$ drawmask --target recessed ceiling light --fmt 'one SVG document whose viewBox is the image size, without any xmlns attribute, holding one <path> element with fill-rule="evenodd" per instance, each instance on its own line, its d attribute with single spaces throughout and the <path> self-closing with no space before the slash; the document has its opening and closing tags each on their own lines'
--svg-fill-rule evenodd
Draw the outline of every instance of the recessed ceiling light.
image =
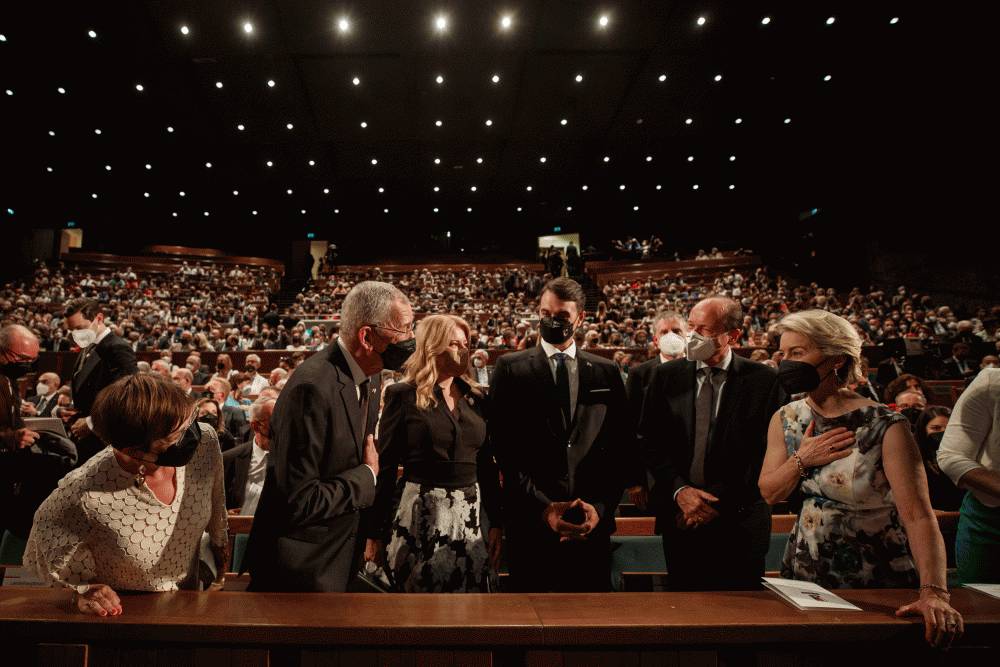
<svg viewBox="0 0 1000 667">
<path fill-rule="evenodd" d="M 243 29 L 244 33 L 248 34 L 252 34 L 254 30 L 253 24 L 249 21 L 245 21 L 243 24 Z"/>
<path fill-rule="evenodd" d="M 361 81 L 359 77 L 356 76 L 352 78 L 352 84 L 356 86 L 360 86 Z"/>
<path fill-rule="evenodd" d="M 578 84 L 582 82 L 584 77 L 581 73 L 579 73 L 575 75 L 575 80 Z"/>
<path fill-rule="evenodd" d="M 178 216 L 177 212 L 172 212 L 171 214 L 174 218 L 178 217 Z"/>
<path fill-rule="evenodd" d="M 273 161 L 269 160 L 265 163 L 268 168 L 273 167 Z"/>
<path fill-rule="evenodd" d="M 738 125 L 743 123 L 743 119 L 738 117 L 738 118 L 735 119 L 734 123 Z"/>
<path fill-rule="evenodd" d="M 492 119 L 486 119 L 485 124 L 487 127 L 491 127 L 493 124 L 493 123 Z"/>
<path fill-rule="evenodd" d="M 440 189 L 439 186 L 435 186 L 434 185 L 433 190 L 435 193 L 439 192 Z"/>
<path fill-rule="evenodd" d="M 215 86 L 218 89 L 222 89 L 224 85 L 223 82 L 219 81 L 216 81 Z"/>
<path fill-rule="evenodd" d="M 210 215 L 209 211 L 203 211 L 203 215 L 206 217 L 208 217 Z"/>
<path fill-rule="evenodd" d="M 88 30 L 88 36 L 93 39 L 97 38 L 97 34 L 96 31 L 92 30 Z"/>
<path fill-rule="evenodd" d="M 598 19 L 598 27 L 604 29 L 602 28 L 607 28 L 610 22 L 610 17 L 606 14 L 601 14 Z"/>
<path fill-rule="evenodd" d="M 351 25 L 349 19 L 345 17 L 340 17 L 337 22 L 337 26 L 338 30 L 342 33 L 346 33 L 350 31 Z"/>
<path fill-rule="evenodd" d="M 639 210 L 639 206 L 638 205 L 634 205 L 636 206 L 633 206 L 633 211 L 637 211 Z"/>
<path fill-rule="evenodd" d="M 341 213 L 340 212 L 340 209 L 334 209 L 334 213 L 337 214 Z"/>
<path fill-rule="evenodd" d="M 372 158 L 371 160 L 371 164 L 373 165 L 377 165 L 378 164 L 378 160 L 376 158 Z"/>
<path fill-rule="evenodd" d="M 692 187 L 693 190 L 697 190 L 699 189 L 699 185 L 698 184 L 694 184 Z"/>
<path fill-rule="evenodd" d="M 210 162 L 206 162 L 205 165 L 206 168 L 212 168 L 212 163 Z"/>
<path fill-rule="evenodd" d="M 734 190 L 735 188 L 735 184 L 730 184 L 728 187 L 729 190 Z"/>
<path fill-rule="evenodd" d="M 323 194 L 329 194 L 330 192 L 330 188 L 324 188 L 323 190 Z"/>
<path fill-rule="evenodd" d="M 98 197 L 99 196 L 95 193 L 91 193 L 92 200 L 93 199 L 97 199 Z"/>
<path fill-rule="evenodd" d="M 148 192 L 144 192 L 143 195 L 145 198 L 149 198 L 150 197 L 150 193 Z"/>
<path fill-rule="evenodd" d="M 721 74 L 717 74 L 716 76 L 715 74 L 714 80 L 715 82 L 719 82 L 722 80 L 722 76 Z"/>
<path fill-rule="evenodd" d="M 791 118 L 785 118 L 783 122 L 786 125 L 791 123 Z"/>
<path fill-rule="evenodd" d="M 834 16 L 830 16 L 830 17 L 826 19 L 826 25 L 832 25 L 835 23 L 836 19 Z"/>
<path fill-rule="evenodd" d="M 476 159 L 476 163 L 478 164 L 482 164 L 484 160 L 483 159 L 482 157 L 477 157 Z"/>
<path fill-rule="evenodd" d="M 499 83 L 501 78 L 499 74 L 495 73 L 494 73 L 491 78 L 492 83 L 497 84 Z"/>
<path fill-rule="evenodd" d="M 60 94 L 64 94 L 66 93 L 66 89 L 63 87 L 59 87 L 58 86 L 57 91 Z"/>
<path fill-rule="evenodd" d="M 310 167 L 315 166 L 316 163 L 315 160 L 310 159 L 308 162 L 308 164 Z"/>
<path fill-rule="evenodd" d="M 11 96 L 15 95 L 14 94 L 13 90 L 8 88 L 8 89 L 5 90 L 6 95 Z"/>
<path fill-rule="evenodd" d="M 7 40 L 6 36 L 4 34 L 0 34 L 0 42 L 6 42 Z"/>
<path fill-rule="evenodd" d="M 662 186 L 661 184 L 657 184 L 656 186 L 656 190 L 662 190 Z"/>
<path fill-rule="evenodd" d="M 831 81 L 832 77 L 833 76 L 828 74 L 823 77 L 823 81 L 826 82 L 827 82 Z"/>
<path fill-rule="evenodd" d="M 658 81 L 663 82 L 667 81 L 667 74 L 665 73 L 661 73 L 658 77 Z"/>
<path fill-rule="evenodd" d="M 693 119 L 689 117 L 685 119 L 685 123 L 686 125 L 690 125 L 693 123 Z"/>
<path fill-rule="evenodd" d="M 233 196 L 238 196 L 239 192 L 238 190 L 233 190 L 232 192 Z"/>
<path fill-rule="evenodd" d="M 729 161 L 732 162 L 733 162 L 736 160 L 736 156 L 734 155 L 730 155 L 729 157 Z"/>
<path fill-rule="evenodd" d="M 48 133 L 48 134 L 50 137 L 54 137 L 55 136 L 55 132 L 53 130 L 49 130 Z"/>
<path fill-rule="evenodd" d="M 523 209 L 522 207 L 518 206 L 516 209 L 517 212 L 521 212 Z"/>
<path fill-rule="evenodd" d="M 144 87 L 143 84 L 140 83 L 135 85 L 135 89 L 139 92 L 143 92 L 144 91 Z"/>
<path fill-rule="evenodd" d="M 236 129 L 237 127 L 238 131 L 244 131 L 245 129 L 245 128 L 244 124 L 240 123 L 241 124 L 237 124 Z"/>
<path fill-rule="evenodd" d="M 693 155 L 689 155 L 687 158 L 687 160 L 689 163 L 694 161 L 694 159 L 695 159 Z"/>
<path fill-rule="evenodd" d="M 111 165 L 105 165 L 105 167 L 104 167 L 106 171 L 111 171 L 112 169 Z"/>
<path fill-rule="evenodd" d="M 531 192 L 533 189 L 534 188 L 530 185 L 526 186 L 526 192 Z"/>
<path fill-rule="evenodd" d="M 390 213 L 388 208 L 384 208 L 383 211 L 386 214 Z"/>
<path fill-rule="evenodd" d="M 699 16 L 697 20 L 696 19 L 696 24 L 699 26 L 703 26 L 706 24 L 707 20 L 705 16 Z"/>
<path fill-rule="evenodd" d="M 102 130 L 100 128 L 96 128 L 93 132 L 97 135 L 101 135 L 102 134 Z M 172 132 L 173 128 L 172 127 L 168 127 L 168 132 Z"/>
<path fill-rule="evenodd" d="M 435 126 L 438 127 L 442 127 L 443 123 L 443 121 L 439 119 L 435 121 Z"/>
<path fill-rule="evenodd" d="M 448 29 L 449 21 L 447 16 L 443 14 L 440 14 L 435 17 L 434 21 L 434 25 L 435 29 L 439 32 L 444 32 Z"/>
<path fill-rule="evenodd" d="M 300 212 L 303 216 L 304 215 L 307 213 L 307 210 L 305 209 L 301 209 Z"/>
<path fill-rule="evenodd" d="M 287 123 L 286 125 L 286 129 L 288 130 L 292 130 L 294 129 L 294 125 L 291 123 Z"/>
<path fill-rule="evenodd" d="M 560 125 L 565 126 L 568 124 L 568 120 L 564 118 L 560 120 Z"/>
<path fill-rule="evenodd" d="M 477 186 L 474 185 L 470 187 L 470 191 L 472 192 L 476 192 L 477 190 Z"/>
<path fill-rule="evenodd" d="M 500 26 L 501 30 L 509 30 L 512 26 L 513 22 L 513 18 L 511 14 L 506 14 L 501 17 L 500 22 Z"/>
<path fill-rule="evenodd" d="M 172 133 L 174 132 L 174 128 L 171 126 L 167 126 L 166 130 L 168 133 Z M 101 131 L 97 130 L 97 134 L 100 134 L 100 132 Z"/>
<path fill-rule="evenodd" d="M 603 162 L 605 163 L 609 163 L 611 158 L 607 155 L 603 157 Z"/>
<path fill-rule="evenodd" d="M 271 88 L 275 87 L 276 83 L 274 79 L 271 79 L 267 80 L 266 85 Z"/>
<path fill-rule="evenodd" d="M 645 160 L 647 161 L 645 162 L 650 162 L 654 159 L 653 158 L 650 154 L 649 156 L 646 156 Z"/>
<path fill-rule="evenodd" d="M 438 213 L 439 212 L 439 208 L 436 207 L 432 209 L 434 213 Z"/>
<path fill-rule="evenodd" d="M 441 159 L 437 157 L 435 158 L 434 159 L 434 163 L 435 165 L 439 165 L 441 163 Z"/>
<path fill-rule="evenodd" d="M 146 163 L 145 165 L 145 169 L 147 170 L 151 170 L 152 169 L 152 165 L 150 163 Z"/>
<path fill-rule="evenodd" d="M 180 29 L 181 34 L 186 36 L 189 35 L 190 31 L 189 27 L 186 25 L 182 25 L 181 24 Z"/>
<path fill-rule="evenodd" d="M 622 191 L 623 191 L 626 189 L 626 185 L 624 184 L 620 184 L 619 186 L 619 190 Z"/>
<path fill-rule="evenodd" d="M 889 20 L 890 25 L 894 25 L 898 24 L 899 20 L 899 17 L 894 17 Z"/>
<path fill-rule="evenodd" d="M 438 74 L 435 79 L 436 83 L 440 85 L 444 83 L 444 79 L 443 75 Z"/>
<path fill-rule="evenodd" d="M 771 21 L 771 17 L 766 16 L 761 19 L 761 24 L 764 25 L 769 25 Z"/>
<path fill-rule="evenodd" d="M 383 194 L 385 191 L 384 187 L 379 186 L 378 191 L 381 194 Z"/>
<path fill-rule="evenodd" d="M 545 156 L 541 156 L 539 159 L 539 162 L 544 164 L 545 163 L 547 162 L 547 158 Z"/>
<path fill-rule="evenodd" d="M 472 212 L 472 208 L 471 207 L 467 207 L 466 211 L 470 213 Z"/>
<path fill-rule="evenodd" d="M 257 216 L 258 215 L 258 211 L 256 210 L 252 210 L 251 213 L 253 216 Z"/>
<path fill-rule="evenodd" d="M 49 173 L 51 173 L 53 172 L 53 168 L 49 166 L 50 167 L 46 167 L 46 171 Z"/>
<path fill-rule="evenodd" d="M 581 188 L 583 191 L 587 191 L 589 188 L 587 187 L 589 186 L 585 184 L 581 186 Z"/>
<path fill-rule="evenodd" d="M 359 124 L 362 129 L 366 129 L 368 126 L 367 122 L 363 121 Z"/>
<path fill-rule="evenodd" d="M 287 195 L 292 195 L 293 193 L 293 189 L 289 188 L 285 190 Z"/>
<path fill-rule="evenodd" d="M 179 191 L 178 193 L 180 197 L 184 197 L 186 196 L 186 192 L 184 191 Z"/>
</svg>

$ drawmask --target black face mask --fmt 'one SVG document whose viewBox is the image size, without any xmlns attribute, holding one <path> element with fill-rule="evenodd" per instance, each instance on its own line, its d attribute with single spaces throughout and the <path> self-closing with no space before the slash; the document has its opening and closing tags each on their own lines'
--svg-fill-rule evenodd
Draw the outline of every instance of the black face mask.
<svg viewBox="0 0 1000 667">
<path fill-rule="evenodd" d="M 778 378 L 780 384 L 788 394 L 797 394 L 811 392 L 819 386 L 824 378 L 820 377 L 817 367 L 805 362 L 784 360 L 779 363 Z"/>
<path fill-rule="evenodd" d="M 201 433 L 196 421 L 192 423 L 185 431 L 177 443 L 158 455 L 155 462 L 157 466 L 174 467 L 182 467 L 188 464 L 196 452 L 201 440 Z"/>
<path fill-rule="evenodd" d="M 922 413 L 922 409 L 915 407 L 910 407 L 899 410 L 899 412 L 907 418 L 912 428 L 916 423 Z"/>
<path fill-rule="evenodd" d="M 244 368 L 245 373 L 252 374 L 250 375 L 255 374 L 257 370 L 255 366 L 248 365 Z"/>
<path fill-rule="evenodd" d="M 539 326 L 540 335 L 544 341 L 554 345 L 558 345 L 564 343 L 573 335 L 574 327 L 570 321 L 562 318 L 543 317 L 540 321 Z"/>
<path fill-rule="evenodd" d="M 945 432 L 929 433 L 919 439 L 919 447 L 925 460 L 936 461 L 936 453 L 940 446 L 944 433 Z"/>
<path fill-rule="evenodd" d="M 216 429 L 218 425 L 218 418 L 213 415 L 208 414 L 197 418 L 196 422 L 212 427 L 214 429 Z"/>
<path fill-rule="evenodd" d="M 34 366 L 34 362 L 9 362 L 4 364 L 0 365 L 0 373 L 8 378 L 13 382 L 19 378 L 32 372 Z"/>
<path fill-rule="evenodd" d="M 414 352 L 416 348 L 416 341 L 414 337 L 407 340 L 391 343 L 380 354 L 384 368 L 393 371 L 399 371 Z"/>
<path fill-rule="evenodd" d="M 218 363 L 217 366 L 217 370 L 221 371 L 225 369 L 225 364 L 221 363 Z"/>
</svg>

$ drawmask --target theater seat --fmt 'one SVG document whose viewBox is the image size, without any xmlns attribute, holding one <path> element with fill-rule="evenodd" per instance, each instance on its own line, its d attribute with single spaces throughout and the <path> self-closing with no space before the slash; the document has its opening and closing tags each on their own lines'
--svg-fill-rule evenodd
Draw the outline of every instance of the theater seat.
<svg viewBox="0 0 1000 667">
<path fill-rule="evenodd" d="M 617 591 L 625 590 L 626 586 L 623 577 L 623 573 L 655 573 L 659 574 L 665 572 L 666 566 L 661 537 L 656 535 L 642 536 L 625 536 L 613 535 L 612 540 L 612 588 Z"/>
<path fill-rule="evenodd" d="M 249 534 L 243 533 L 234 536 L 230 569 L 231 572 L 238 573 L 241 571 L 242 562 L 245 554 L 249 538 Z"/>
</svg>

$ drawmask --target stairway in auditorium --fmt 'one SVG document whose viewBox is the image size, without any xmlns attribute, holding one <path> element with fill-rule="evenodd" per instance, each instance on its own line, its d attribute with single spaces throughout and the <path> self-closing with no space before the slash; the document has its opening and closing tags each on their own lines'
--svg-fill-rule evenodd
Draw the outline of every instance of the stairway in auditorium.
<svg viewBox="0 0 1000 667">
<path fill-rule="evenodd" d="M 282 279 L 281 286 L 277 292 L 271 294 L 270 298 L 272 303 L 277 304 L 279 312 L 284 312 L 294 304 L 296 296 L 308 285 L 309 281 L 300 277 L 292 277 L 286 274 Z"/>
<path fill-rule="evenodd" d="M 604 295 L 601 289 L 591 277 L 590 275 L 585 272 L 582 275 L 576 278 L 583 288 L 586 296 L 586 303 L 585 310 L 590 313 L 595 312 L 599 302 L 604 299 Z"/>
</svg>

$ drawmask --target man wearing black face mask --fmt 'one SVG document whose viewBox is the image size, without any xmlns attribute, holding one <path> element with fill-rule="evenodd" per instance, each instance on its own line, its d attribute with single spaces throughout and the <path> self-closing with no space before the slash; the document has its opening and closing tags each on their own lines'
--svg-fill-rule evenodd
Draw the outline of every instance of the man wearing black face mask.
<svg viewBox="0 0 1000 667">
<path fill-rule="evenodd" d="M 365 540 L 359 538 L 360 510 L 373 504 L 379 464 L 374 438 L 380 392 L 380 371 L 384 368 L 398 370 L 413 351 L 413 311 L 405 295 L 390 284 L 366 280 L 352 288 L 342 306 L 340 336 L 336 342 L 299 365 L 276 401 L 270 424 L 271 436 L 266 476 L 248 546 L 246 562 L 252 577 L 251 590 L 343 592 L 359 568 Z"/>
<path fill-rule="evenodd" d="M 488 424 L 504 479 L 506 547 L 511 589 L 520 592 L 610 591 L 610 537 L 615 527 L 615 511 L 637 458 L 621 374 L 610 360 L 577 349 L 573 335 L 584 319 L 585 295 L 579 284 L 569 278 L 556 278 L 542 289 L 539 306 L 541 340 L 537 348 L 501 355 L 495 367 Z"/>
<path fill-rule="evenodd" d="M 21 415 L 21 400 L 16 383 L 17 379 L 30 372 L 37 358 L 39 350 L 39 342 L 31 331 L 20 325 L 10 325 L 0 329 L 0 408 L 0 454 L 32 446 L 39 437 L 38 433 L 24 427 Z"/>
</svg>

